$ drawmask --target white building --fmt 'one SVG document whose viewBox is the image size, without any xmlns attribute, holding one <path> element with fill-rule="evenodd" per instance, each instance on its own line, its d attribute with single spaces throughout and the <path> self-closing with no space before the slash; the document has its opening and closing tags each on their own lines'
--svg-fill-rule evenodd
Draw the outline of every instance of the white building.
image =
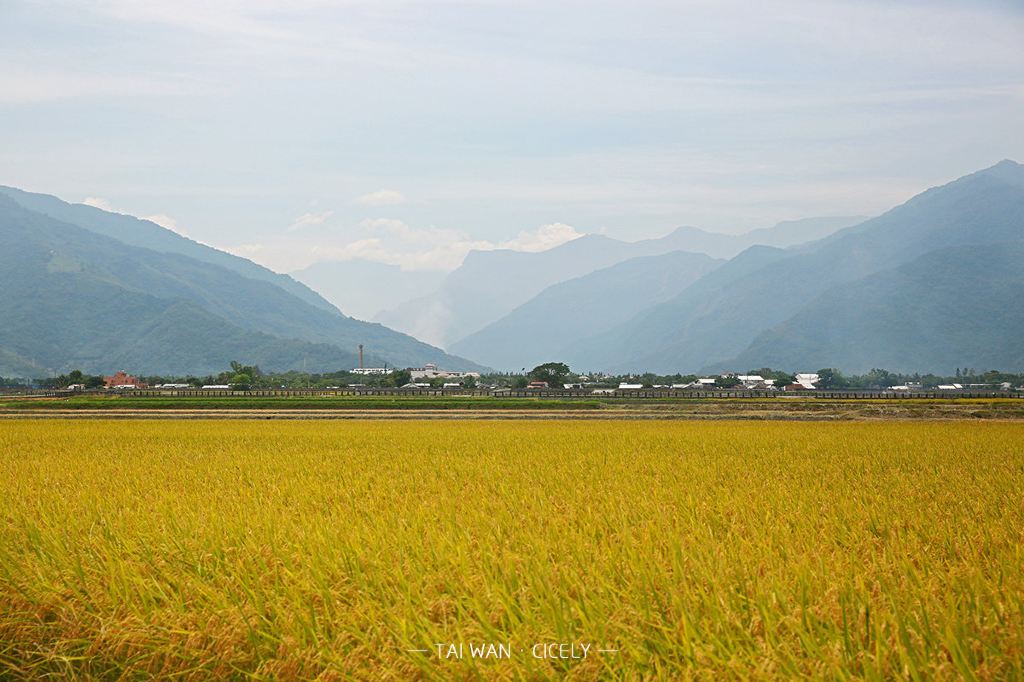
<svg viewBox="0 0 1024 682">
<path fill-rule="evenodd" d="M 469 377 L 480 378 L 479 372 L 464 372 L 444 370 L 440 370 L 436 364 L 428 363 L 420 368 L 408 368 L 413 381 L 424 379 L 444 378 L 447 379 L 464 379 Z"/>
<path fill-rule="evenodd" d="M 362 375 L 386 375 L 395 371 L 394 368 L 352 368 L 351 373 Z"/>
<path fill-rule="evenodd" d="M 621 390 L 636 390 L 643 389 L 643 384 L 627 383 L 624 382 L 619 384 L 618 389 Z"/>
<path fill-rule="evenodd" d="M 759 375 L 737 375 L 737 379 L 741 382 L 746 389 L 770 389 L 775 388 L 775 379 L 766 379 Z"/>
<path fill-rule="evenodd" d="M 820 376 L 816 373 L 797 373 L 795 376 L 795 383 L 800 384 L 804 389 L 811 390 L 816 390 L 816 385 L 820 380 Z"/>
</svg>

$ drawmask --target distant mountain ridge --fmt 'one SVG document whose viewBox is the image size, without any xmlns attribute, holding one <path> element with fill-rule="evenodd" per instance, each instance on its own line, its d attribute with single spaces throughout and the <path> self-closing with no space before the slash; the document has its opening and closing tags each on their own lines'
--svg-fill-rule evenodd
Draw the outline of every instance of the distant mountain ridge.
<svg viewBox="0 0 1024 682">
<path fill-rule="evenodd" d="M 927 191 L 884 214 L 810 244 L 759 254 L 768 260 L 751 269 L 738 267 L 758 254 L 749 250 L 693 284 L 675 298 L 650 308 L 612 330 L 581 342 L 573 356 L 563 358 L 578 367 L 619 371 L 695 371 L 736 365 L 743 370 L 785 360 L 796 364 L 783 369 L 808 369 L 828 358 L 828 365 L 848 369 L 863 369 L 864 357 L 853 354 L 850 344 L 873 348 L 871 336 L 839 323 L 844 310 L 814 307 L 816 300 L 845 300 L 850 307 L 857 303 L 843 295 L 843 288 L 858 287 L 878 302 L 878 291 L 868 286 L 870 279 L 943 249 L 1020 242 L 1024 237 L 1024 167 L 1009 160 L 992 167 Z M 965 346 L 951 349 L 942 358 L 960 357 L 963 364 L 972 361 L 978 350 Z M 914 301 L 890 297 L 887 304 L 911 319 Z M 814 330 L 843 327 L 849 335 L 841 345 Z M 1017 370 L 1011 355 L 1000 368 Z M 950 310 L 971 300 L 949 300 Z M 927 349 L 927 337 L 916 340 L 921 350 Z M 985 279 L 987 272 L 970 273 L 973 279 Z M 887 367 L 894 370 L 913 369 L 908 365 Z M 811 327 L 809 309 L 817 310 Z M 807 332 L 796 331 L 800 322 Z M 964 291 L 980 291 L 972 285 Z M 903 281 L 894 275 L 889 281 Z"/>
<path fill-rule="evenodd" d="M 754 245 L 770 246 L 784 248 L 822 239 L 842 229 L 868 220 L 867 216 L 838 216 L 809 218 L 781 222 L 771 227 L 761 228 L 738 234 L 715 233 L 693 227 L 680 227 L 662 238 L 644 241 L 656 244 L 656 249 L 677 250 L 705 254 L 715 258 L 730 258 Z"/>
<path fill-rule="evenodd" d="M 661 255 L 675 251 L 709 254 L 714 257 L 730 257 L 750 245 L 758 243 L 787 245 L 807 239 L 817 239 L 843 227 L 860 222 L 858 217 L 832 217 L 793 221 L 739 235 L 716 234 L 693 228 L 680 228 L 661 238 L 627 242 L 596 234 L 586 235 L 544 252 L 523 252 L 504 250 L 470 252 L 461 266 L 449 274 L 436 292 L 405 303 L 378 315 L 378 321 L 444 347 L 455 348 L 457 343 L 497 321 L 548 287 L 633 258 Z"/>
<path fill-rule="evenodd" d="M 846 370 L 859 373 L 878 367 L 925 373 L 940 369 L 963 366 L 1019 369 L 1024 367 L 1024 343 L 1020 342 L 1024 326 L 1024 305 L 1020 304 L 1024 289 L 1024 241 L 998 244 L 952 246 L 928 253 L 895 269 L 885 270 L 846 286 L 831 288 L 786 321 L 760 334 L 742 354 L 722 364 L 733 367 L 830 367 L 838 357 Z"/>
<path fill-rule="evenodd" d="M 311 289 L 288 276 L 277 273 L 244 258 L 214 248 L 187 238 L 152 222 L 129 215 L 107 211 L 89 205 L 69 203 L 51 195 L 27 192 L 13 187 L 0 186 L 0 194 L 5 194 L 24 208 L 114 239 L 122 243 L 164 253 L 176 253 L 207 263 L 223 267 L 249 278 L 271 282 L 308 303 L 329 311 L 334 307 Z"/>
<path fill-rule="evenodd" d="M 123 367 L 142 373 L 202 373 L 222 370 L 232 358 L 258 364 L 269 370 L 301 369 L 337 371 L 355 366 L 357 344 L 366 345 L 368 362 L 405 366 L 434 362 L 456 369 L 476 369 L 480 366 L 381 326 L 350 319 L 302 286 L 322 304 L 306 302 L 278 284 L 291 281 L 253 264 L 251 268 L 228 258 L 231 268 L 209 263 L 219 252 L 202 246 L 203 261 L 175 251 L 160 251 L 127 244 L 112 237 L 26 208 L 4 191 L 0 195 L 0 283 L 5 294 L 0 299 L 0 375 L 34 376 L 75 367 L 96 373 Z M 126 224 L 119 215 L 104 231 L 112 232 Z M 252 279 L 238 272 L 255 268 L 258 277 Z M 105 213 L 89 213 L 95 227 Z"/>
<path fill-rule="evenodd" d="M 511 370 L 531 367 L 569 355 L 574 342 L 612 328 L 633 316 L 638 308 L 657 304 L 672 297 L 723 262 L 702 254 L 673 251 L 666 254 L 630 259 L 567 281 L 552 285 L 499 320 L 453 345 L 453 352 L 470 354 L 492 367 Z"/>
<path fill-rule="evenodd" d="M 857 373 L 879 366 L 895 371 L 950 371 L 957 365 L 1023 371 L 1024 301 L 1024 166 L 1008 160 L 924 192 L 877 217 L 849 224 L 850 218 L 823 218 L 789 222 L 737 236 L 682 227 L 659 239 L 628 242 L 591 234 L 543 252 L 476 251 L 431 292 L 378 314 L 378 319 L 446 344 L 457 356 L 381 325 L 352 319 L 302 282 L 185 238 L 153 223 L 0 186 L 0 376 L 36 376 L 76 368 L 96 373 L 123 367 L 135 372 L 176 374 L 218 372 L 233 358 L 273 369 L 337 370 L 354 366 L 356 345 L 365 344 L 368 362 L 405 366 L 435 362 L 450 369 L 483 369 L 463 354 L 510 371 L 547 361 L 564 361 L 581 371 L 685 373 L 774 367 L 799 372 L 830 366 Z M 334 300 L 355 300 L 370 310 L 387 298 L 426 290 L 438 275 L 417 276 L 385 265 L 340 263 L 298 273 L 326 290 Z"/>
</svg>

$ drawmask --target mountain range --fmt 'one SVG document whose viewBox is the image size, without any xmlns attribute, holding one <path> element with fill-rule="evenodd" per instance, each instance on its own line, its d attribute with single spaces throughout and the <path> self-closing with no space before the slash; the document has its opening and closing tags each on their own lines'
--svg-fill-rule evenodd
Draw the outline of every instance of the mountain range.
<svg viewBox="0 0 1024 682">
<path fill-rule="evenodd" d="M 716 258 L 727 258 L 754 244 L 786 246 L 819 238 L 861 221 L 863 217 L 826 217 L 787 222 L 737 235 L 718 234 L 691 227 L 681 227 L 661 238 L 628 242 L 597 234 L 589 234 L 543 252 L 524 252 L 507 250 L 473 251 L 468 254 L 461 266 L 447 275 L 436 291 L 380 313 L 375 319 L 391 327 L 447 348 L 459 347 L 457 343 L 495 322 L 548 287 L 630 259 L 681 251 L 706 254 Z"/>
<path fill-rule="evenodd" d="M 565 348 L 562 358 L 574 366 L 617 371 L 691 371 L 770 366 L 793 370 L 833 366 L 854 372 L 881 366 L 900 371 L 934 371 L 964 365 L 1021 369 L 1020 354 L 1009 350 L 1024 333 L 1017 302 L 1023 294 L 1010 257 L 982 259 L 1001 250 L 1012 256 L 1024 238 L 1024 166 L 1005 160 L 995 166 L 925 192 L 882 215 L 810 243 L 779 250 L 754 246 L 705 276 L 669 300 L 647 308 L 620 325 Z"/>
<path fill-rule="evenodd" d="M 432 362 L 454 369 L 480 369 L 477 365 L 383 326 L 351 319 L 306 286 L 248 261 L 184 238 L 153 223 L 10 188 L 0 188 L 0 320 L 0 375 L 35 376 L 76 368 L 89 372 L 106 372 L 122 368 L 148 374 L 204 373 L 223 370 L 232 359 L 257 364 L 267 370 L 306 369 L 313 371 L 334 371 L 355 367 L 357 344 L 366 346 L 366 362 L 408 366 Z"/>
<path fill-rule="evenodd" d="M 394 266 L 360 262 L 320 263 L 288 276 L 186 238 L 155 223 L 0 186 L 0 375 L 32 377 L 78 368 L 92 373 L 124 368 L 149 375 L 218 372 L 235 359 L 271 370 L 337 371 L 355 365 L 357 345 L 365 345 L 367 364 L 418 365 L 432 361 L 446 368 L 518 370 L 557 360 L 583 371 L 685 373 L 772 367 L 797 372 L 833 366 L 854 373 L 878 367 L 905 372 L 947 371 L 964 366 L 1024 371 L 1024 274 L 1024 166 L 1008 160 L 922 193 L 877 217 L 815 218 L 729 236 L 684 226 L 659 239 L 630 242 L 589 234 L 543 252 L 474 251 L 450 274 L 406 272 Z"/>
<path fill-rule="evenodd" d="M 633 258 L 573 279 L 552 285 L 496 322 L 454 344 L 452 351 L 486 359 L 485 363 L 495 367 L 516 369 L 529 368 L 570 353 L 573 342 L 612 329 L 631 318 L 638 308 L 654 305 L 672 298 L 698 279 L 718 267 L 722 261 L 703 254 L 673 251 L 666 254 Z"/>
</svg>

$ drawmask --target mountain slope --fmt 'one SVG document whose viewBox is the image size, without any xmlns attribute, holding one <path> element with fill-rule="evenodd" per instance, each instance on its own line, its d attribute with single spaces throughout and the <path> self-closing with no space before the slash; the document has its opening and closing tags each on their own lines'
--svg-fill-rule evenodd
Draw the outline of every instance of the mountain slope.
<svg viewBox="0 0 1024 682">
<path fill-rule="evenodd" d="M 156 297 L 118 283 L 110 272 L 77 247 L 91 242 L 96 236 L 76 228 L 54 230 L 50 219 L 22 211 L 0 201 L 0 284 L 4 292 L 0 306 L 0 375 L 37 376 L 77 368 L 90 372 L 104 372 L 123 367 L 148 373 L 204 373 L 222 370 L 230 360 L 242 358 L 268 369 L 287 369 L 289 359 L 306 360 L 311 367 L 332 368 L 349 366 L 356 357 L 331 346 L 276 338 L 266 334 L 244 330 L 186 300 Z M 135 250 L 101 238 L 103 247 L 116 256 L 136 256 Z"/>
<path fill-rule="evenodd" d="M 1024 371 L 1024 305 L 1020 305 L 1024 289 L 1024 242 L 1006 244 L 957 246 L 931 252 L 909 263 L 827 291 L 786 322 L 760 335 L 741 355 L 725 364 L 739 368 L 768 366 L 792 369 L 815 369 L 834 365 L 853 372 L 865 372 L 876 366 L 904 372 L 952 371 L 953 367 L 966 366 Z"/>
<path fill-rule="evenodd" d="M 253 362 L 262 357 L 265 368 L 282 369 L 301 367 L 338 370 L 352 364 L 357 343 L 365 344 L 371 360 L 414 366 L 430 360 L 449 366 L 475 366 L 404 335 L 307 304 L 270 282 L 250 279 L 235 272 L 179 255 L 129 246 L 115 240 L 25 209 L 5 196 L 0 196 L 0 242 L 2 246 L 2 273 L 5 295 L 0 305 L 5 325 L 1 346 L 25 362 L 44 367 L 62 367 L 67 357 L 101 363 L 138 348 L 144 363 L 132 366 L 135 371 L 207 371 L 206 356 L 225 357 Z M 166 334 L 145 336 L 145 330 L 162 329 Z"/>
<path fill-rule="evenodd" d="M 662 255 L 631 259 L 549 287 L 504 317 L 452 346 L 453 352 L 472 355 L 490 366 L 513 370 L 559 359 L 568 354 L 578 340 L 600 333 L 632 317 L 636 310 L 669 299 L 721 263 L 705 255 L 675 251 Z"/>
<path fill-rule="evenodd" d="M 677 335 L 673 340 L 687 347 L 704 343 L 699 319 L 710 313 L 714 315 L 715 298 L 718 293 L 787 258 L 789 254 L 785 250 L 763 246 L 754 246 L 700 278 L 668 301 L 645 308 L 622 323 L 590 338 L 582 339 L 563 357 L 573 366 L 591 371 L 625 367 L 647 372 L 645 367 L 635 364 L 634 358 L 649 352 L 653 342 L 660 344 L 666 343 L 662 336 L 666 329 L 674 330 Z"/>
<path fill-rule="evenodd" d="M 326 310 L 332 310 L 333 306 L 309 288 L 286 275 L 279 274 L 248 260 L 191 240 L 152 222 L 128 215 L 111 212 L 83 204 L 72 204 L 50 195 L 28 192 L 12 187 L 0 186 L 0 194 L 6 195 L 24 208 L 114 239 L 124 244 L 141 247 L 159 252 L 184 255 L 204 263 L 220 266 L 251 279 L 271 282 L 307 303 Z"/>
<path fill-rule="evenodd" d="M 818 242 L 786 250 L 785 257 L 714 287 L 699 282 L 675 299 L 651 308 L 602 337 L 586 343 L 583 358 L 587 367 L 618 370 L 695 371 L 738 355 L 762 332 L 797 314 L 804 306 L 829 289 L 908 262 L 932 250 L 958 245 L 988 244 L 1019 240 L 1024 229 L 1024 166 L 1005 161 L 996 166 L 927 191 L 883 215 L 837 233 Z M 733 271 L 727 264 L 707 277 L 714 278 Z"/>
</svg>

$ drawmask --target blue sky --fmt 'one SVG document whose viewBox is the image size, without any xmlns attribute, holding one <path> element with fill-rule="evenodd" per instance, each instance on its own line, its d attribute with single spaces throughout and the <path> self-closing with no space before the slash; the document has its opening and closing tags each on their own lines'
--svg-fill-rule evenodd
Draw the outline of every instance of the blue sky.
<svg viewBox="0 0 1024 682">
<path fill-rule="evenodd" d="M 198 240 L 238 253 L 283 271 L 316 261 L 360 257 L 416 268 L 452 268 L 469 248 L 545 248 L 581 233 L 599 232 L 630 240 L 658 236 L 681 224 L 734 232 L 808 216 L 878 213 L 928 187 L 1007 158 L 1024 159 L 1024 8 L 1013 2 L 893 2 L 809 0 L 630 2 L 389 2 L 247 1 L 154 3 L 107 0 L 93 3 L 0 1 L 0 182 L 152 218 Z"/>
</svg>

